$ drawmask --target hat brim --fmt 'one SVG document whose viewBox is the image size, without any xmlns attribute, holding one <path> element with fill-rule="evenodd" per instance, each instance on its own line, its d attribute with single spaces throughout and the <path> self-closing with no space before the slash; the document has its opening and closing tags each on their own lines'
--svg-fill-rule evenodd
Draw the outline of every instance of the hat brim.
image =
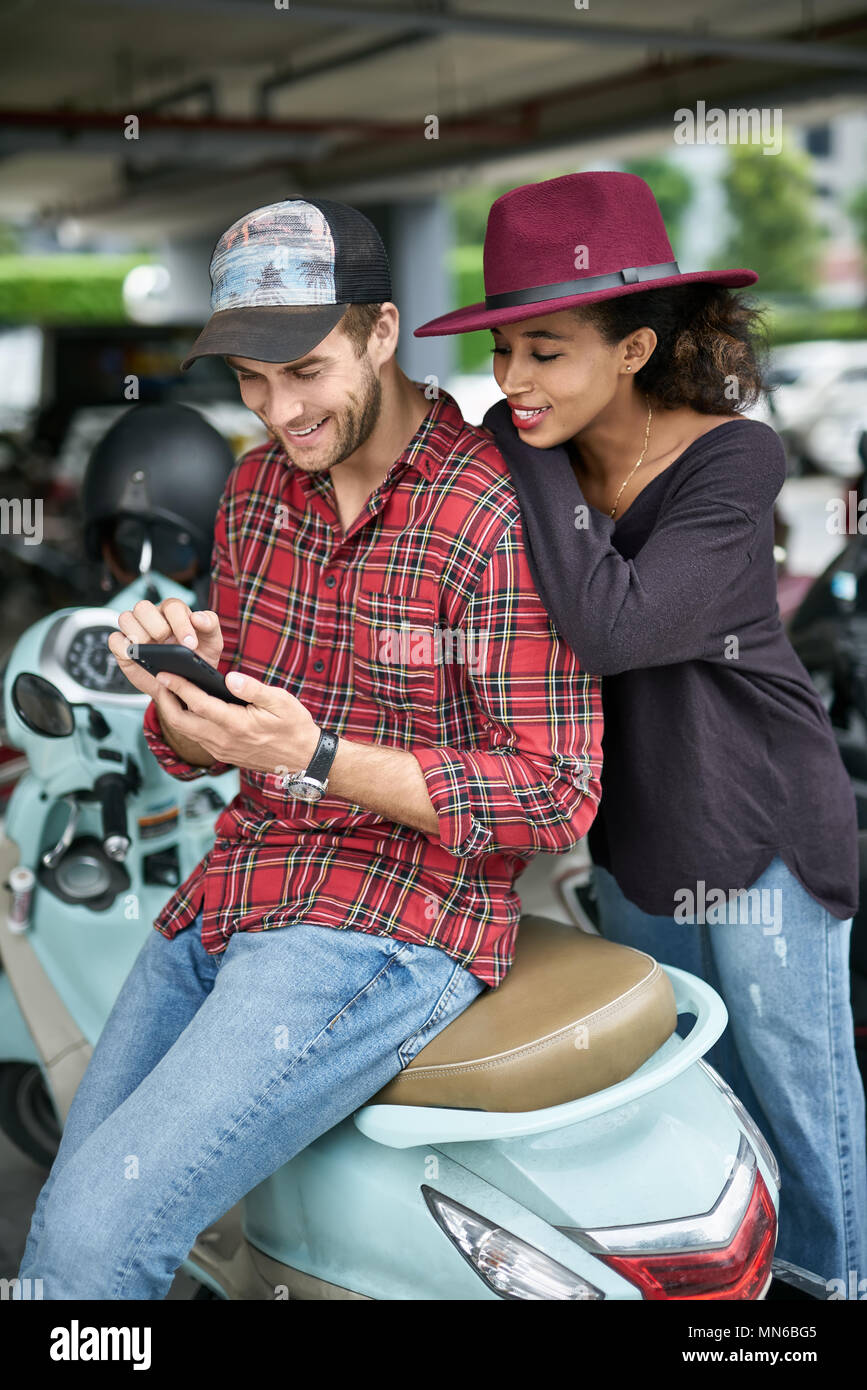
<svg viewBox="0 0 867 1390">
<path fill-rule="evenodd" d="M 572 294 L 556 299 L 548 299 L 534 303 L 488 310 L 484 301 L 458 309 L 429 321 L 414 330 L 415 337 L 438 336 L 489 329 L 505 324 L 551 314 L 567 308 L 599 302 L 623 295 L 693 283 L 715 284 L 733 288 L 755 283 L 759 278 L 757 272 L 745 268 L 687 273 L 583 294 Z"/>
<path fill-rule="evenodd" d="M 182 370 L 187 370 L 198 358 L 208 355 L 230 355 L 268 362 L 292 362 L 306 355 L 326 337 L 341 320 L 349 306 L 345 303 L 308 306 L 281 305 L 232 308 L 214 313 L 196 340 L 191 351 L 181 364 Z"/>
</svg>

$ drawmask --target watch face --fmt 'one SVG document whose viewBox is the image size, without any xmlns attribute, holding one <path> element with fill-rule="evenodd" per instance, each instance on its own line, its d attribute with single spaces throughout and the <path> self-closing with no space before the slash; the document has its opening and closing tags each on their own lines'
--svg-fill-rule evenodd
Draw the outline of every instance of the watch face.
<svg viewBox="0 0 867 1390">
<path fill-rule="evenodd" d="M 306 778 L 300 778 L 297 783 L 290 782 L 286 788 L 287 792 L 297 799 L 309 802 L 319 801 L 323 793 L 323 789 L 318 783 Z"/>
</svg>

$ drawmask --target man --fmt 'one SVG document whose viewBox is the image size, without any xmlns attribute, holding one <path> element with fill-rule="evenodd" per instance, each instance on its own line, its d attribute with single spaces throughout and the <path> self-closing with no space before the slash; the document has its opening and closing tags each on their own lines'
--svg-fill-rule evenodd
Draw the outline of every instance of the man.
<svg viewBox="0 0 867 1390">
<path fill-rule="evenodd" d="M 205 354 L 224 355 L 238 376 L 243 401 L 265 422 L 273 440 L 242 457 L 228 479 L 216 520 L 208 612 L 192 612 L 176 598 L 123 613 L 108 645 L 128 678 L 150 697 L 144 736 L 164 768 L 184 781 L 238 766 L 241 792 L 217 819 L 215 846 L 167 902 L 124 984 L 72 1106 L 54 1166 L 37 1204 L 19 1277 L 41 1277 L 45 1298 L 161 1299 L 197 1236 L 255 1185 L 370 1098 L 486 987 L 497 988 L 510 967 L 521 906 L 512 883 L 534 852 L 569 850 L 589 828 L 600 797 L 601 717 L 599 686 L 558 638 L 532 585 L 509 470 L 488 436 L 467 426 L 447 393 L 424 394 L 395 364 L 398 324 L 384 249 L 371 223 L 354 209 L 330 201 L 296 199 L 252 211 L 220 237 L 211 264 L 213 313 L 184 366 Z M 223 673 L 245 707 L 212 698 L 181 677 L 151 677 L 124 654 L 129 642 L 185 641 Z"/>
</svg>

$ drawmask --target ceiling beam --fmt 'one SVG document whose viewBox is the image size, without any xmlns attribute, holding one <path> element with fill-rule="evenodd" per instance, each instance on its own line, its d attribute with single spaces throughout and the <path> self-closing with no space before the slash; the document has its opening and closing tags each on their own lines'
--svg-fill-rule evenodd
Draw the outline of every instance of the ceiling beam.
<svg viewBox="0 0 867 1390">
<path fill-rule="evenodd" d="M 387 145 L 379 141 L 337 146 L 321 157 L 269 158 L 267 154 L 257 166 L 223 168 L 218 181 L 206 170 L 175 171 L 173 189 L 156 175 L 125 191 L 66 209 L 91 229 L 157 227 L 206 224 L 216 233 L 248 207 L 267 203 L 277 196 L 321 196 L 356 203 L 436 195 L 460 185 L 507 179 L 520 167 L 518 182 L 540 177 L 539 170 L 567 155 L 580 166 L 581 151 L 616 144 L 615 159 L 629 155 L 628 137 L 656 131 L 671 138 L 673 109 L 694 102 L 695 91 L 700 89 L 709 106 L 786 106 L 788 120 L 797 119 L 798 107 L 811 97 L 841 99 L 841 85 L 850 87 L 853 95 L 867 91 L 867 77 L 818 74 L 807 69 L 790 75 L 771 65 L 757 72 L 723 59 L 704 58 L 619 74 L 547 93 L 543 105 L 519 100 L 484 113 L 495 129 L 513 131 L 513 136 L 494 145 L 454 133 L 451 138 L 425 143 L 421 155 L 418 139 Z"/>
<path fill-rule="evenodd" d="M 301 63 L 281 70 L 262 82 L 259 88 L 258 107 L 259 114 L 264 117 L 269 114 L 271 96 L 276 91 L 325 75 L 330 75 L 343 68 L 361 67 L 364 63 L 380 59 L 386 55 L 412 47 L 422 42 L 430 42 L 431 36 L 428 31 L 408 30 L 343 53 L 306 64 Z"/>
<path fill-rule="evenodd" d="M 867 51 L 816 42 L 820 29 L 812 26 L 810 39 L 770 39 L 724 33 L 666 29 L 644 25 L 602 25 L 586 18 L 587 11 L 576 10 L 570 22 L 514 19 L 446 9 L 399 8 L 321 3 L 317 0 L 290 0 L 285 10 L 266 11 L 260 0 L 112 0 L 112 7 L 169 9 L 173 12 L 222 13 L 269 19 L 287 25 L 298 19 L 321 25 L 338 23 L 350 28 L 413 29 L 439 35 L 459 35 L 530 42 L 589 44 L 635 48 L 647 46 L 658 52 L 699 54 L 850 70 L 867 70 Z"/>
<path fill-rule="evenodd" d="M 382 143 L 417 142 L 422 138 L 423 128 L 420 121 L 385 121 L 346 116 L 317 119 L 187 116 L 154 112 L 141 107 L 141 133 L 150 136 L 166 133 L 242 139 L 253 137 L 260 140 L 296 135 L 323 136 L 354 141 L 375 140 Z M 16 134 L 24 145 L 28 142 L 24 132 L 61 132 L 69 149 L 71 137 L 85 137 L 90 133 L 103 133 L 122 143 L 124 126 L 130 116 L 122 111 L 90 110 L 64 108 L 0 108 L 0 130 Z M 473 138 L 499 144 L 508 142 L 523 133 L 520 123 L 513 125 L 497 120 L 470 116 L 444 120 L 441 125 L 455 138 Z"/>
</svg>

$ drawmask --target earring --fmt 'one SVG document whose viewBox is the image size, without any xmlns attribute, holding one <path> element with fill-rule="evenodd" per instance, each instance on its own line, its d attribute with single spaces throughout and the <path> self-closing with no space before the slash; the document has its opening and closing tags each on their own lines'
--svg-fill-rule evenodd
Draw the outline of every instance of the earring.
<svg viewBox="0 0 867 1390">
<path fill-rule="evenodd" d="M 631 371 L 632 370 L 631 366 L 628 366 L 627 364 L 626 369 L 627 371 Z"/>
</svg>

